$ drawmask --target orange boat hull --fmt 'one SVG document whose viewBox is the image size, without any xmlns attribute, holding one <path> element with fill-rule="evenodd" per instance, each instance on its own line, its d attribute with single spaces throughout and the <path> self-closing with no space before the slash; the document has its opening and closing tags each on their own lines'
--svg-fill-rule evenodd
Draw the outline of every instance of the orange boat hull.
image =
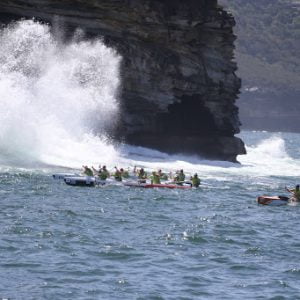
<svg viewBox="0 0 300 300">
<path fill-rule="evenodd" d="M 286 205 L 288 203 L 289 199 L 288 197 L 282 196 L 259 196 L 257 199 L 258 204 L 264 205 L 277 206 L 282 205 Z"/>
</svg>

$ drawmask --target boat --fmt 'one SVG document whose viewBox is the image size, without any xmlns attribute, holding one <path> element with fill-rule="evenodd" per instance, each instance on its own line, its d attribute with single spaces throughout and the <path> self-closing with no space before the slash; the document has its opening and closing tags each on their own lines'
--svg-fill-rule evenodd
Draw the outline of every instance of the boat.
<svg viewBox="0 0 300 300">
<path fill-rule="evenodd" d="M 77 177 L 81 176 L 79 174 L 69 173 L 57 173 L 52 175 L 53 179 L 58 180 L 62 180 L 67 177 Z"/>
<path fill-rule="evenodd" d="M 76 186 L 84 186 L 93 187 L 97 185 L 105 185 L 106 183 L 106 181 L 97 179 L 95 177 L 89 176 L 72 176 L 70 177 L 66 177 L 65 176 L 64 181 L 67 185 Z"/>
<path fill-rule="evenodd" d="M 282 196 L 266 196 L 265 195 L 257 197 L 257 200 L 258 204 L 265 205 L 274 206 L 287 205 L 290 199 L 288 198 L 290 197 Z"/>
<path fill-rule="evenodd" d="M 124 183 L 124 186 L 132 187 L 147 188 L 160 188 L 177 189 L 190 189 L 193 187 L 189 184 L 181 185 L 167 183 L 165 184 L 159 184 L 141 183 L 131 182 L 128 182 Z"/>
<path fill-rule="evenodd" d="M 78 186 L 91 186 L 89 187 L 95 186 L 96 179 L 94 178 L 96 177 L 85 176 L 87 177 L 82 176 L 78 176 L 78 177 L 73 176 L 71 177 L 66 177 L 65 176 L 64 181 L 67 185 Z"/>
</svg>

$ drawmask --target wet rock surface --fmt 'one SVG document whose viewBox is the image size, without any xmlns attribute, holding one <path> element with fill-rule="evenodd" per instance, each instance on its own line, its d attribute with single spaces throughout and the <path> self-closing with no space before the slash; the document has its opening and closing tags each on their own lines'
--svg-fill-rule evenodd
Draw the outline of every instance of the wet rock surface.
<svg viewBox="0 0 300 300">
<path fill-rule="evenodd" d="M 123 57 L 121 74 L 122 78 L 122 86 L 120 92 L 121 111 L 119 123 L 114 133 L 116 138 L 131 144 L 154 148 L 171 153 L 197 154 L 208 158 L 235 161 L 237 155 L 246 153 L 243 142 L 234 136 L 239 130 L 238 108 L 234 105 L 242 82 L 235 74 L 237 67 L 233 59 L 235 37 L 232 30 L 235 23 L 233 17 L 218 6 L 217 1 L 205 0 L 172 1 L 140 0 L 119 1 L 115 0 L 62 0 L 58 1 L 40 0 L 2 0 L 0 4 L 0 18 L 4 23 L 21 17 L 30 18 L 34 17 L 52 23 L 58 21 L 67 32 L 79 27 L 90 36 L 102 36 L 106 44 L 116 49 Z"/>
</svg>

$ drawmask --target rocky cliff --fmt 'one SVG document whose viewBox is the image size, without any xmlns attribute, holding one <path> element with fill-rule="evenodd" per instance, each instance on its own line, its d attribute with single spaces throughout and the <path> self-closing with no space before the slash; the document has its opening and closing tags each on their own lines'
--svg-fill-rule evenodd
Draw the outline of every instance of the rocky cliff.
<svg viewBox="0 0 300 300">
<path fill-rule="evenodd" d="M 237 68 L 233 58 L 235 36 L 232 30 L 235 23 L 233 17 L 219 7 L 216 0 L 165 0 L 161 1 L 155 0 L 0 0 L 1 21 L 5 22 L 22 17 L 29 18 L 34 17 L 51 23 L 53 19 L 58 17 L 66 29 L 71 31 L 78 27 L 82 28 L 89 36 L 103 36 L 106 44 L 116 49 L 123 56 L 122 75 L 122 89 L 120 97 L 122 112 L 118 128 L 115 133 L 116 138 L 121 139 L 129 143 L 153 148 L 172 153 L 182 153 L 203 155 L 208 158 L 235 161 L 237 155 L 245 153 L 243 142 L 234 136 L 239 130 L 238 110 L 235 103 L 241 84 L 235 73 Z"/>
</svg>

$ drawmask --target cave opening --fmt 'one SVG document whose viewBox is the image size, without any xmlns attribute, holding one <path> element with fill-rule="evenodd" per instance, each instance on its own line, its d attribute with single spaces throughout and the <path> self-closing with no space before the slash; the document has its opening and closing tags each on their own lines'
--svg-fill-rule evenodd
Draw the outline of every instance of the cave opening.
<svg viewBox="0 0 300 300">
<path fill-rule="evenodd" d="M 195 95 L 193 96 L 182 96 L 181 101 L 169 105 L 168 109 L 168 113 L 160 114 L 159 119 L 159 126 L 161 131 L 175 135 L 190 135 L 204 136 L 213 135 L 217 132 L 217 128 L 212 115 L 208 109 L 204 105 L 203 101 L 199 95 Z"/>
</svg>

